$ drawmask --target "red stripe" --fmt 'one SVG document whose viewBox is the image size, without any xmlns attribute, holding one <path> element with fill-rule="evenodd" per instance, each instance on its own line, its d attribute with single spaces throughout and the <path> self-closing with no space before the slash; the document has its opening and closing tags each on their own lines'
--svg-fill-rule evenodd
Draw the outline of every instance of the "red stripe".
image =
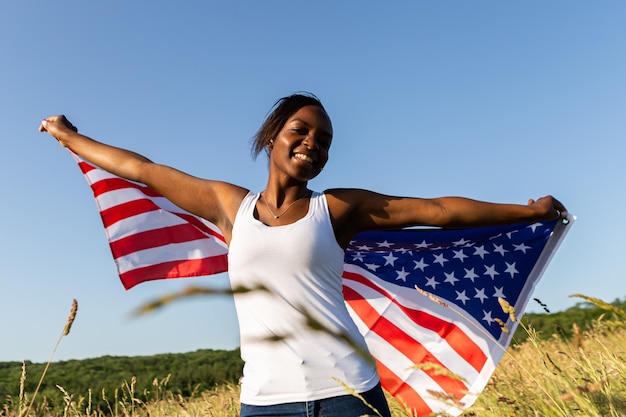
<svg viewBox="0 0 626 417">
<path fill-rule="evenodd" d="M 131 189 L 136 190 L 149 197 L 162 197 L 162 195 L 147 186 L 138 184 L 121 178 L 106 178 L 90 184 L 96 198 L 107 192 L 131 188 Z"/>
<path fill-rule="evenodd" d="M 136 215 L 147 213 L 153 211 L 157 211 L 161 210 L 160 207 L 150 200 L 148 199 L 139 199 L 117 205 L 101 211 L 101 217 L 105 228 L 109 227 L 117 222 Z"/>
<path fill-rule="evenodd" d="M 153 280 L 172 278 L 182 278 L 200 276 L 215 274 L 227 271 L 227 254 L 195 260 L 180 260 L 161 263 L 131 270 L 119 275 L 120 279 L 127 290 L 140 283 Z"/>
<path fill-rule="evenodd" d="M 478 372 L 480 372 L 487 361 L 487 357 L 475 342 L 457 326 L 452 323 L 446 321 L 422 311 L 409 308 L 401 304 L 396 300 L 385 290 L 377 286 L 370 280 L 366 279 L 358 274 L 344 271 L 343 278 L 354 280 L 375 290 L 382 293 L 404 312 L 415 323 L 436 333 L 448 343 L 455 352 L 460 356 Z"/>
<path fill-rule="evenodd" d="M 81 161 L 77 163 L 82 173 L 86 175 L 89 172 L 97 168 L 83 161 Z"/>
<path fill-rule="evenodd" d="M 172 213 L 183 219 L 197 228 L 225 243 L 225 238 L 218 232 L 215 231 L 209 227 L 196 216 L 186 213 Z"/>
<path fill-rule="evenodd" d="M 190 224 L 181 224 L 178 225 L 141 232 L 122 238 L 110 243 L 110 245 L 114 258 L 118 258 L 129 254 L 135 252 L 147 249 L 159 247 L 171 244 L 207 239 L 206 235 Z"/>
<path fill-rule="evenodd" d="M 442 368 L 447 369 L 434 355 L 418 341 L 397 326 L 385 316 L 382 316 L 369 304 L 370 303 L 351 288 L 344 286 L 344 294 L 350 306 L 357 314 L 369 329 L 373 331 L 390 344 L 405 356 L 414 364 L 433 364 Z M 438 375 L 436 369 L 426 369 L 421 370 L 432 379 L 448 394 L 460 399 L 467 394 L 467 387 L 462 381 L 445 375 Z"/>
<path fill-rule="evenodd" d="M 433 414 L 432 410 L 424 400 L 419 393 L 416 392 L 411 385 L 402 380 L 381 362 L 377 359 L 377 368 L 381 381 L 381 385 L 395 398 L 400 400 L 399 402 L 404 408 L 408 407 L 411 411 L 411 416 L 427 416 Z"/>
</svg>

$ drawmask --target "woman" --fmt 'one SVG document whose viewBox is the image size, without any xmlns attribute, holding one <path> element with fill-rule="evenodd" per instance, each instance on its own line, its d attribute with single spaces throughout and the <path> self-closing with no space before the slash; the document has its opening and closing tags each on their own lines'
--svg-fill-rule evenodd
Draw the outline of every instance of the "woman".
<svg viewBox="0 0 626 417">
<path fill-rule="evenodd" d="M 550 195 L 524 205 L 487 203 L 458 197 L 427 199 L 387 196 L 360 189 L 332 189 L 319 193 L 308 190 L 308 182 L 322 171 L 327 161 L 333 137 L 331 121 L 320 101 L 312 95 L 296 94 L 279 100 L 255 136 L 253 150 L 256 156 L 265 149 L 269 159 L 269 174 L 265 189 L 259 194 L 229 183 L 197 178 L 167 166 L 157 164 L 138 154 L 100 143 L 80 134 L 63 115 L 44 119 L 39 131 L 47 131 L 63 145 L 87 160 L 116 175 L 148 185 L 182 208 L 218 225 L 229 247 L 229 276 L 233 287 L 262 285 L 270 291 L 235 295 L 235 299 L 241 334 L 241 353 L 245 362 L 241 396 L 242 416 L 357 416 L 374 414 L 373 407 L 383 416 L 390 415 L 372 359 L 363 353 L 367 348 L 343 302 L 341 284 L 344 250 L 354 235 L 365 230 L 400 228 L 417 225 L 448 227 L 469 227 L 535 221 L 559 217 L 566 209 Z M 364 401 L 346 392 L 346 386 L 362 395 Z M 322 333 L 311 328 L 312 321 L 328 330 Z M 332 334 L 342 334 L 353 342 L 348 344 Z"/>
</svg>

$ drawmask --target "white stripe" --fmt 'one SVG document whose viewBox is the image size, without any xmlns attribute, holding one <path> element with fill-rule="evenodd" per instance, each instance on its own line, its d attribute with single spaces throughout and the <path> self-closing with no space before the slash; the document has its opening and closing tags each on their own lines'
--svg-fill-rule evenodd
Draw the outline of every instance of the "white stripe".
<svg viewBox="0 0 626 417">
<path fill-rule="evenodd" d="M 170 244 L 165 246 L 138 251 L 116 259 L 120 275 L 131 270 L 144 267 L 178 260 L 182 261 L 192 259 L 201 259 L 226 254 L 226 250 L 212 241 L 205 239 L 174 244 Z"/>
<path fill-rule="evenodd" d="M 129 217 L 117 222 L 106 228 L 106 230 L 112 243 L 118 240 L 129 236 L 148 231 L 161 229 L 187 223 L 184 219 L 171 213 L 163 211 L 153 211 Z M 199 231 L 206 235 L 206 232 Z"/>
<path fill-rule="evenodd" d="M 89 184 L 92 185 L 102 180 L 109 179 L 120 179 L 120 178 L 108 172 L 98 168 L 91 170 L 85 174 L 84 174 Z M 130 183 L 138 184 L 136 185 L 141 185 L 141 184 L 128 180 L 123 180 Z"/>
<path fill-rule="evenodd" d="M 96 200 L 101 211 L 107 210 L 113 207 L 126 203 L 143 199 L 150 200 L 146 195 L 135 189 L 131 188 L 120 189 L 106 192 L 99 195 Z"/>
</svg>

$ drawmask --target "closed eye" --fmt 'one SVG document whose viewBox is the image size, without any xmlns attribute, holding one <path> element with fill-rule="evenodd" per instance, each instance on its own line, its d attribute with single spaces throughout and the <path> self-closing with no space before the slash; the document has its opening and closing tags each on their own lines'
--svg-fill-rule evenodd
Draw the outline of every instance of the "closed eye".
<svg viewBox="0 0 626 417">
<path fill-rule="evenodd" d="M 332 142 L 324 140 L 320 140 L 319 142 L 321 147 L 325 149 L 329 149 Z"/>
</svg>

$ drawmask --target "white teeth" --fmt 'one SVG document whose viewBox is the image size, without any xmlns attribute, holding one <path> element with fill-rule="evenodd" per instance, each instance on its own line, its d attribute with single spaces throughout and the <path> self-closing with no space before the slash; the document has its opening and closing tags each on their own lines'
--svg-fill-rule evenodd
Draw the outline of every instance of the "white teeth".
<svg viewBox="0 0 626 417">
<path fill-rule="evenodd" d="M 312 164 L 314 162 L 313 159 L 308 156 L 303 154 L 298 153 L 294 155 L 297 158 Z"/>
</svg>

